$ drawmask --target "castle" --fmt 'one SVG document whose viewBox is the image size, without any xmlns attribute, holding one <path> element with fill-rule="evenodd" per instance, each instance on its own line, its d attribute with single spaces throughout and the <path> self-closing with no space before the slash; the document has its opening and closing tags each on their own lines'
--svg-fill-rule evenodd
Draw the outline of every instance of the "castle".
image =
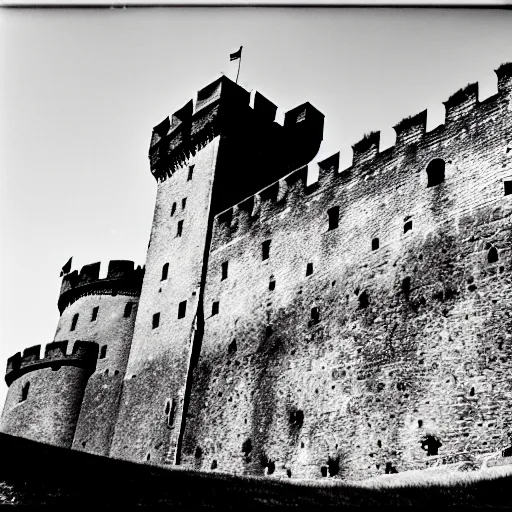
<svg viewBox="0 0 512 512">
<path fill-rule="evenodd" d="M 54 340 L 42 353 L 39 344 L 9 358 L 5 379 L 9 386 L 0 431 L 71 449 L 139 462 L 283 478 L 365 478 L 379 474 L 480 459 L 510 446 L 512 431 L 512 307 L 508 304 L 512 291 L 512 62 L 497 68 L 498 93 L 479 102 L 477 84 L 468 85 L 445 101 L 446 122 L 427 133 L 425 110 L 396 124 L 396 145 L 379 152 L 379 133 L 371 133 L 353 146 L 353 165 L 339 173 L 339 153 L 319 163 L 319 180 L 307 185 L 307 166 L 318 152 L 323 135 L 324 116 L 308 102 L 285 113 L 283 124 L 275 123 L 276 106 L 256 91 L 251 107 L 249 92 L 223 76 L 197 93 L 197 97 L 153 128 L 149 154 L 151 172 L 157 182 L 156 204 L 145 268 L 126 261 L 110 261 L 106 278 L 99 278 L 99 262 L 64 275 L 58 302 L 60 317 Z"/>
</svg>

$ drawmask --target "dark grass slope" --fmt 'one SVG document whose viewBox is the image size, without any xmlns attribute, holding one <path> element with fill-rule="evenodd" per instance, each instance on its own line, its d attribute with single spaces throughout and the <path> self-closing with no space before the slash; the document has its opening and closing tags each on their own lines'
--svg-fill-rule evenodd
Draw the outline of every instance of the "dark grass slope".
<svg viewBox="0 0 512 512">
<path fill-rule="evenodd" d="M 47 505 L 48 509 L 89 509 L 110 507 L 143 506 L 192 509 L 204 507 L 249 508 L 278 505 L 301 507 L 334 506 L 342 509 L 360 507 L 375 509 L 388 509 L 400 506 L 431 509 L 440 506 L 499 508 L 510 509 L 512 505 L 512 478 L 508 477 L 449 487 L 434 485 L 415 487 L 368 489 L 343 484 L 331 485 L 295 483 L 291 481 L 278 481 L 267 478 L 241 477 L 151 466 L 110 459 L 42 444 L 0 433 L 0 493 L 3 504 L 36 506 Z"/>
</svg>

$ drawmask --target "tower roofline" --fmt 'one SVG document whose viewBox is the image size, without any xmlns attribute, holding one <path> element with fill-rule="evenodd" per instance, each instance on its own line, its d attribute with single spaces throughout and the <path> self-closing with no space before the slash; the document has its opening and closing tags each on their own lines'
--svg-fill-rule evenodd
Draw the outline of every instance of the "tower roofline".
<svg viewBox="0 0 512 512">
<path fill-rule="evenodd" d="M 115 295 L 120 294 L 124 295 L 137 296 L 140 294 L 144 272 L 144 268 L 138 267 L 134 269 L 134 262 L 125 260 L 113 260 L 109 262 L 107 275 L 105 279 L 99 279 L 100 266 L 100 262 L 84 265 L 80 272 L 76 270 L 68 274 L 63 277 L 58 302 L 58 307 L 61 314 L 70 305 L 84 295 Z"/>
<path fill-rule="evenodd" d="M 23 375 L 33 371 L 49 367 L 72 366 L 83 368 L 93 373 L 95 369 L 99 347 L 96 342 L 82 341 L 75 341 L 71 355 L 67 353 L 68 341 L 61 341 L 47 344 L 46 346 L 44 358 L 40 358 L 41 345 L 35 345 L 24 350 L 22 354 L 19 352 L 12 356 L 7 361 L 5 380 L 8 386 L 15 380 Z"/>
<path fill-rule="evenodd" d="M 255 138 L 265 133 L 275 148 L 272 157 L 280 162 L 269 162 L 292 170 L 308 163 L 317 153 L 323 138 L 324 115 L 308 102 L 295 107 L 285 113 L 283 126 L 275 121 L 277 106 L 258 92 L 255 93 L 254 104 L 250 107 L 250 92 L 225 76 L 221 76 L 197 92 L 195 106 L 192 100 L 154 127 L 149 150 L 150 167 L 153 175 L 157 181 L 170 177 L 198 151 L 218 135 L 237 134 L 246 134 L 247 138 Z"/>
</svg>

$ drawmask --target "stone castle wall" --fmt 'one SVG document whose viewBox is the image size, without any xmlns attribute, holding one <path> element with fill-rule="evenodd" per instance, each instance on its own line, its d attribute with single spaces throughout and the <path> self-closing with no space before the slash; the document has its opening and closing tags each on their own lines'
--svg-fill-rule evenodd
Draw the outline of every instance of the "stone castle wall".
<svg viewBox="0 0 512 512">
<path fill-rule="evenodd" d="M 425 112 L 398 124 L 396 146 L 378 153 L 378 134 L 371 134 L 354 146 L 353 166 L 338 174 L 336 155 L 320 164 L 319 182 L 307 188 L 304 168 L 216 217 L 205 294 L 206 323 L 201 355 L 196 369 L 183 449 L 184 465 L 230 472 L 318 478 L 329 474 L 357 478 L 467 459 L 508 446 L 512 426 L 510 369 L 512 312 L 507 299 L 511 292 L 511 230 L 512 196 L 505 196 L 505 181 L 512 180 L 512 119 L 510 65 L 498 69 L 498 94 L 480 103 L 473 84 L 446 101 L 446 123 L 425 134 Z M 436 157 L 445 161 L 444 181 L 428 187 L 427 166 Z M 338 226 L 329 230 L 329 209 L 337 207 Z M 269 258 L 262 261 L 262 243 L 271 240 Z M 227 261 L 228 277 L 222 280 L 222 266 Z M 372 241 L 378 238 L 379 247 L 372 251 Z"/>
<path fill-rule="evenodd" d="M 446 123 L 426 133 L 426 111 L 398 123 L 396 145 L 379 153 L 379 133 L 370 133 L 354 146 L 353 166 L 339 173 L 337 154 L 320 163 L 319 181 L 307 187 L 307 166 L 286 174 L 313 157 L 322 139 L 323 115 L 307 103 L 286 113 L 283 127 L 274 123 L 275 105 L 256 93 L 253 108 L 248 105 L 249 93 L 223 77 L 199 92 L 194 111 L 192 101 L 154 129 L 150 150 L 151 170 L 159 185 L 145 271 L 128 262 L 112 261 L 106 279 L 99 279 L 99 263 L 65 275 L 58 304 L 61 316 L 53 344 L 48 345 L 43 360 L 35 346 L 9 359 L 6 379 L 10 385 L 0 431 L 116 458 L 164 464 L 177 462 L 196 469 L 303 478 L 331 476 L 355 478 L 477 458 L 509 446 L 512 429 L 510 366 L 512 312 L 506 302 L 511 293 L 512 135 L 512 64 L 498 69 L 498 94 L 479 103 L 477 84 L 469 85 L 446 101 Z"/>
</svg>

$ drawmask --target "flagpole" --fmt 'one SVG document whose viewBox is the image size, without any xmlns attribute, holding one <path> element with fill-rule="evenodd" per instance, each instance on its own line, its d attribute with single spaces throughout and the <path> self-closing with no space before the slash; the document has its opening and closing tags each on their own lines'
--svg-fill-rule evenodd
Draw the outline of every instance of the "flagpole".
<svg viewBox="0 0 512 512">
<path fill-rule="evenodd" d="M 240 56 L 238 70 L 236 79 L 236 83 L 238 83 L 238 79 L 240 70 L 242 55 L 241 51 L 242 47 L 240 49 Z"/>
<path fill-rule="evenodd" d="M 240 70 L 241 62 L 241 57 L 240 55 L 238 70 L 236 79 L 236 83 L 238 83 L 238 79 Z"/>
</svg>

